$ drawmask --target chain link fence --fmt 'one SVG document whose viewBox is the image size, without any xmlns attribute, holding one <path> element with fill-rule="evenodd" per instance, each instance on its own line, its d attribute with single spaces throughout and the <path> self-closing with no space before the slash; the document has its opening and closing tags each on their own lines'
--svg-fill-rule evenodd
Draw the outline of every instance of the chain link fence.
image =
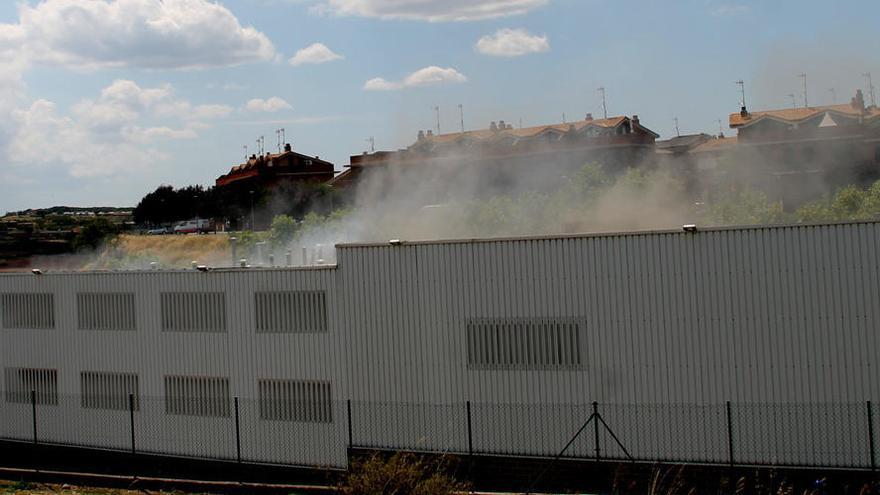
<svg viewBox="0 0 880 495">
<path fill-rule="evenodd" d="M 32 393 L 30 400 L 7 400 L 0 402 L 0 439 L 253 463 L 307 466 L 346 467 L 349 447 L 469 454 L 483 454 L 661 462 L 875 469 L 877 461 L 875 452 L 880 414 L 871 403 L 775 404 L 733 403 L 706 405 L 672 404 L 495 404 L 475 402 L 441 404 L 333 401 L 321 404 L 262 402 L 256 399 L 225 398 L 173 404 L 161 397 L 132 397 L 127 401 L 84 401 L 81 396 L 63 395 L 52 401 L 38 401 Z"/>
</svg>

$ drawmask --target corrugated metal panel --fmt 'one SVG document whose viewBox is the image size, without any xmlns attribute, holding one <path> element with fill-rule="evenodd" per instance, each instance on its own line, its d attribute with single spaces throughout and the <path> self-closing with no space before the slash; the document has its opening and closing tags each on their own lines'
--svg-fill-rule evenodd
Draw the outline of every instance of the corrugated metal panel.
<svg viewBox="0 0 880 495">
<path fill-rule="evenodd" d="M 345 465 L 345 398 L 355 400 L 355 439 L 370 444 L 461 450 L 466 448 L 462 424 L 465 401 L 472 401 L 476 448 L 491 452 L 554 453 L 596 399 L 612 422 L 640 441 L 634 449 L 645 459 L 696 451 L 689 460 L 725 461 L 724 403 L 733 401 L 742 461 L 764 458 L 775 447 L 774 462 L 864 465 L 864 446 L 837 445 L 868 430 L 853 405 L 877 398 L 880 313 L 880 224 L 846 224 L 487 241 L 343 246 L 338 251 L 339 268 L 157 272 L 0 275 L 0 294 L 52 294 L 54 328 L 0 328 L 0 367 L 58 370 L 59 405 L 42 407 L 41 426 L 48 438 L 70 443 L 126 446 L 126 419 L 79 408 L 81 371 L 137 374 L 141 393 L 136 429 L 144 450 L 226 458 L 234 455 L 228 416 L 207 419 L 165 415 L 164 376 L 229 377 L 230 395 L 240 398 L 244 458 L 298 464 Z M 581 357 L 578 366 L 468 366 L 467 323 L 477 321 L 532 322 L 577 321 Z M 261 421 L 257 383 L 262 380 L 329 384 L 332 422 Z M 225 332 L 163 332 L 161 294 L 223 293 L 226 306 L 214 305 Z M 79 331 L 78 294 L 134 294 L 135 330 Z M 774 421 L 800 436 L 824 416 L 854 423 L 839 440 L 790 445 L 771 435 L 761 421 Z M 3 404 L 2 437 L 27 438 L 31 426 L 26 406 Z M 513 337 L 483 342 L 513 354 L 534 343 L 522 331 Z M 302 320 L 274 306 L 289 300 L 316 313 Z M 576 452 L 589 452 L 590 444 L 577 444 Z M 257 301 L 268 308 L 258 319 Z M 818 458 L 803 454 L 813 448 Z"/>
</svg>

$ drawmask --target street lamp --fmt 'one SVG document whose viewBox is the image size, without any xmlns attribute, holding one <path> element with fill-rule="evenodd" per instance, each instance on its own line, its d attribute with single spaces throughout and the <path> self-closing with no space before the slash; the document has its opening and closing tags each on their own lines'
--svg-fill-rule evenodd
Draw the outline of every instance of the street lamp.
<svg viewBox="0 0 880 495">
<path fill-rule="evenodd" d="M 252 231 L 256 231 L 255 227 L 254 212 L 254 191 L 252 190 L 250 191 L 249 192 L 250 196 L 251 224 L 251 229 Z"/>
</svg>

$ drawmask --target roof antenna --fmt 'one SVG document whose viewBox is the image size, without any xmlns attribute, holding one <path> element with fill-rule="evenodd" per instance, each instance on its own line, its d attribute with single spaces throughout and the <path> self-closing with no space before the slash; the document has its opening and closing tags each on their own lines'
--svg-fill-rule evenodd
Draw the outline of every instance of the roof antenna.
<svg viewBox="0 0 880 495">
<path fill-rule="evenodd" d="M 717 121 L 719 128 L 719 137 L 723 136 L 723 124 L 721 119 L 717 119 Z"/>
<path fill-rule="evenodd" d="M 872 83 L 872 77 L 870 71 L 862 74 L 865 78 L 867 83 L 869 96 L 870 96 L 871 104 L 872 107 L 876 107 L 875 93 L 875 89 Z"/>
<path fill-rule="evenodd" d="M 375 140 L 373 136 L 371 136 L 365 141 L 368 142 L 370 145 L 370 151 L 371 153 L 375 153 Z"/>
<path fill-rule="evenodd" d="M 249 146 L 245 145 L 242 147 L 244 148 L 245 158 L 245 163 L 247 162 L 249 158 L 248 151 L 248 147 Z"/>
<path fill-rule="evenodd" d="M 276 129 L 275 131 L 276 135 L 276 140 L 277 150 L 280 155 L 281 151 L 281 133 L 280 129 Z"/>
<path fill-rule="evenodd" d="M 564 111 L 562 114 L 562 122 L 563 124 L 566 123 L 566 115 Z"/>
<path fill-rule="evenodd" d="M 809 107 L 808 101 L 807 82 L 807 75 L 806 73 L 802 73 L 798 75 L 798 77 L 803 79 L 804 95 L 804 107 L 807 108 Z"/>
<path fill-rule="evenodd" d="M 739 80 L 734 83 L 740 86 L 741 98 L 741 106 L 744 110 L 746 107 L 745 88 L 743 80 Z"/>
<path fill-rule="evenodd" d="M 603 112 L 604 119 L 608 119 L 606 100 L 606 92 L 604 86 L 603 86 L 597 89 L 601 96 Z"/>
<path fill-rule="evenodd" d="M 436 129 L 437 135 L 440 135 L 441 131 L 440 122 L 440 107 L 436 104 L 433 108 L 436 114 Z"/>
<path fill-rule="evenodd" d="M 461 132 L 464 133 L 465 131 L 463 115 L 463 105 L 458 103 L 458 107 L 460 111 L 460 124 Z"/>
</svg>

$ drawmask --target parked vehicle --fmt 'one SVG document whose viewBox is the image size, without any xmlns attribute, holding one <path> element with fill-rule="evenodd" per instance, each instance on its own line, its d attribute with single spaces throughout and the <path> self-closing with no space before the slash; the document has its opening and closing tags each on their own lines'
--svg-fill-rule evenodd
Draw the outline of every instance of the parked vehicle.
<svg viewBox="0 0 880 495">
<path fill-rule="evenodd" d="M 206 219 L 193 219 L 181 222 L 175 225 L 173 231 L 176 234 L 199 233 L 209 232 L 210 228 L 210 221 Z"/>
<path fill-rule="evenodd" d="M 169 229 L 165 227 L 157 227 L 159 228 L 154 228 L 146 230 L 145 233 L 147 235 L 162 235 L 167 234 L 169 233 Z"/>
</svg>

